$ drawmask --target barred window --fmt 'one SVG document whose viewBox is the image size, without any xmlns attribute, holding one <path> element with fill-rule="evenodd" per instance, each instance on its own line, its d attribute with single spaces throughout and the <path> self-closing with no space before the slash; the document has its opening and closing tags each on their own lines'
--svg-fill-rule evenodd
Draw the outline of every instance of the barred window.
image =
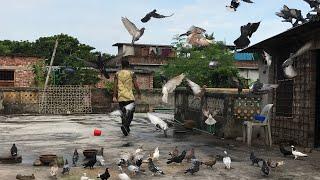
<svg viewBox="0 0 320 180">
<path fill-rule="evenodd" d="M 0 70 L 0 87 L 14 86 L 14 70 Z"/>
</svg>

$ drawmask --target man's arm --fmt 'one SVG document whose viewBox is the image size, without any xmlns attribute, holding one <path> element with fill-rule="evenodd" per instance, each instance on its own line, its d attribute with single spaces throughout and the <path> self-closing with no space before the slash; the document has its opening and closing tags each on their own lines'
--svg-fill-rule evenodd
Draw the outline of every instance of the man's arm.
<svg viewBox="0 0 320 180">
<path fill-rule="evenodd" d="M 137 82 L 137 79 L 135 74 L 133 74 L 133 81 L 134 87 L 137 92 L 138 98 L 139 100 L 141 97 L 141 92 L 139 86 Z"/>
<path fill-rule="evenodd" d="M 114 80 L 113 95 L 113 101 L 116 102 L 117 102 L 118 89 L 118 85 L 117 74 L 115 74 Z"/>
</svg>

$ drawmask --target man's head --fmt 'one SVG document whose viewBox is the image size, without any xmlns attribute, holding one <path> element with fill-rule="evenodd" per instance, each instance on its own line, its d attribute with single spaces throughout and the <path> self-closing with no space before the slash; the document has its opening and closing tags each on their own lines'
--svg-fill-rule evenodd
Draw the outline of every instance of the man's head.
<svg viewBox="0 0 320 180">
<path fill-rule="evenodd" d="M 122 69 L 129 69 L 130 68 L 130 64 L 128 60 L 127 59 L 123 59 L 121 62 L 121 65 Z"/>
</svg>

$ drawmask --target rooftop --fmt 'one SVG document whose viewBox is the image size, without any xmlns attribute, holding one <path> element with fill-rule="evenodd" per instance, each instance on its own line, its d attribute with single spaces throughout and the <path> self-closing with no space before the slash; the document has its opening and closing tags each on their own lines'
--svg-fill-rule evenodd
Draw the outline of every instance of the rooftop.
<svg viewBox="0 0 320 180">
<path fill-rule="evenodd" d="M 153 44 L 134 44 L 134 46 L 140 46 L 155 47 L 164 47 L 173 48 L 173 46 L 171 45 L 167 45 Z M 124 46 L 122 45 L 132 46 L 132 44 L 130 43 L 115 43 L 117 44 L 113 44 L 113 46 Z"/>
</svg>

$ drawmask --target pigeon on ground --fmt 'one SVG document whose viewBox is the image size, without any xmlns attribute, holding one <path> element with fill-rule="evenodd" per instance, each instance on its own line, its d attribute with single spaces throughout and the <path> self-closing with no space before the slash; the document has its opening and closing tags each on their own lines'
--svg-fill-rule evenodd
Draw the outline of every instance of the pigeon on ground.
<svg viewBox="0 0 320 180">
<path fill-rule="evenodd" d="M 290 22 L 293 26 L 294 27 L 298 25 L 300 23 L 298 22 L 305 23 L 306 21 L 303 17 L 301 11 L 302 10 L 295 9 L 291 9 L 287 6 L 285 5 L 284 5 L 282 10 L 281 8 L 281 11 L 276 13 L 277 16 L 282 18 L 284 19 L 283 22 Z M 293 21 L 294 18 L 296 20 L 294 24 L 292 21 Z"/>
<path fill-rule="evenodd" d="M 138 173 L 140 169 L 138 166 L 134 165 L 129 165 L 128 168 L 129 173 L 130 172 L 132 176 L 135 176 L 137 172 Z"/>
<path fill-rule="evenodd" d="M 186 80 L 194 95 L 197 99 L 201 99 L 205 92 L 205 90 L 206 86 L 202 87 L 201 87 L 197 84 L 190 80 L 191 79 L 186 78 Z"/>
<path fill-rule="evenodd" d="M 120 180 L 131 180 L 131 179 L 127 174 L 123 172 L 123 170 L 121 166 L 118 167 L 120 171 L 121 172 L 118 176 Z"/>
<path fill-rule="evenodd" d="M 176 88 L 176 87 L 180 85 L 185 77 L 185 76 L 183 73 L 171 79 L 163 86 L 162 91 L 163 97 L 162 95 L 162 100 L 164 103 L 168 103 L 168 97 L 169 93 L 172 93 Z"/>
<path fill-rule="evenodd" d="M 83 173 L 83 176 L 81 176 L 80 180 L 89 180 L 89 176 L 88 178 L 86 173 Z"/>
<path fill-rule="evenodd" d="M 65 174 L 69 174 L 70 170 L 70 167 L 67 159 L 66 158 L 65 165 L 64 163 L 62 174 L 64 175 Z"/>
<path fill-rule="evenodd" d="M 16 177 L 16 179 L 21 180 L 34 180 L 35 179 L 35 175 L 34 174 L 30 175 L 25 175 L 17 174 Z"/>
<path fill-rule="evenodd" d="M 105 160 L 103 156 L 101 155 L 96 155 L 96 160 L 97 158 L 98 165 L 103 166 L 105 166 Z"/>
<path fill-rule="evenodd" d="M 268 176 L 270 173 L 270 169 L 266 161 L 263 160 L 263 164 L 261 168 L 261 172 L 263 176 Z"/>
<path fill-rule="evenodd" d="M 246 25 L 241 26 L 240 30 L 241 34 L 239 38 L 234 41 L 234 45 L 235 44 L 237 48 L 241 48 L 242 49 L 246 47 L 250 44 L 250 42 L 249 38 L 251 38 L 252 34 L 257 31 L 258 27 L 259 29 L 260 22 L 256 22 L 258 23 L 249 23 Z"/>
<path fill-rule="evenodd" d="M 135 161 L 135 165 L 140 168 L 141 168 L 141 167 L 143 160 L 141 159 L 139 159 Z"/>
<path fill-rule="evenodd" d="M 192 159 L 192 166 L 189 168 L 184 172 L 185 174 L 190 173 L 192 175 L 197 172 L 199 171 L 201 162 L 196 159 Z"/>
<path fill-rule="evenodd" d="M 152 158 L 149 158 L 148 161 L 148 166 L 149 170 L 154 174 L 152 175 L 164 175 L 164 172 L 158 167 L 154 164 Z"/>
<path fill-rule="evenodd" d="M 179 156 L 173 157 L 169 159 L 168 158 L 167 164 L 170 164 L 174 162 L 177 163 L 182 163 L 182 162 L 186 155 L 186 151 L 184 150 Z"/>
<path fill-rule="evenodd" d="M 256 165 L 259 166 L 259 162 L 264 161 L 263 159 L 259 158 L 256 157 L 254 153 L 255 152 L 251 152 L 250 157 L 251 162 L 252 160 L 252 165 L 258 164 Z"/>
<path fill-rule="evenodd" d="M 57 162 L 54 162 L 50 169 L 50 174 L 52 177 L 56 177 L 58 174 L 59 167 L 58 166 Z"/>
<path fill-rule="evenodd" d="M 203 109 L 203 114 L 207 119 L 205 121 L 206 124 L 212 126 L 210 125 L 215 125 L 217 121 L 213 118 L 218 114 L 219 111 L 217 110 L 212 113 L 209 113 L 211 112 L 207 109 Z"/>
<path fill-rule="evenodd" d="M 188 163 L 189 161 L 190 163 L 191 159 L 195 159 L 195 153 L 194 148 L 191 148 L 186 154 L 185 159 L 186 159 Z"/>
<path fill-rule="evenodd" d="M 84 168 L 90 167 L 88 168 L 92 169 L 93 168 L 97 161 L 96 154 L 94 157 L 87 162 L 83 164 L 82 164 Z"/>
<path fill-rule="evenodd" d="M 160 152 L 159 151 L 159 147 L 157 147 L 154 151 L 153 155 L 152 156 L 152 160 L 155 161 L 159 160 Z"/>
<path fill-rule="evenodd" d="M 164 121 L 158 117 L 150 113 L 147 113 L 147 115 L 152 124 L 153 124 L 157 127 L 156 128 L 163 130 L 164 133 L 167 138 L 167 134 L 168 124 Z"/>
<path fill-rule="evenodd" d="M 12 157 L 16 157 L 18 155 L 18 151 L 16 146 L 17 145 L 13 144 L 10 151 L 11 151 L 11 155 Z"/>
<path fill-rule="evenodd" d="M 138 146 L 140 147 L 135 150 L 135 154 L 141 153 L 145 150 L 143 150 L 143 146 Z"/>
<path fill-rule="evenodd" d="M 283 145 L 280 145 L 280 149 L 279 147 L 281 153 L 282 153 L 285 158 L 285 156 L 289 156 L 294 155 L 291 153 L 293 152 L 286 149 L 285 148 Z"/>
<path fill-rule="evenodd" d="M 211 158 L 213 159 L 206 161 L 200 163 L 203 164 L 207 166 L 208 167 L 213 168 L 213 167 L 216 163 L 216 158 L 215 157 Z"/>
<path fill-rule="evenodd" d="M 278 88 L 279 85 L 277 84 L 265 84 L 259 81 L 261 80 L 257 79 L 258 80 L 251 85 L 253 86 L 250 86 L 250 92 L 252 92 L 254 94 L 265 94 L 269 93 L 274 89 Z"/>
<path fill-rule="evenodd" d="M 152 18 L 156 18 L 160 19 L 161 18 L 165 18 L 173 16 L 175 14 L 172 14 L 168 16 L 163 15 L 159 14 L 158 14 L 156 9 L 154 9 L 154 10 L 146 14 L 146 16 L 141 19 L 141 22 L 145 23 L 147 22 Z"/>
<path fill-rule="evenodd" d="M 134 42 L 139 40 L 144 33 L 145 29 L 145 28 L 138 29 L 134 23 L 133 23 L 128 19 L 124 17 L 122 17 L 122 21 L 125 27 L 129 33 L 132 37 L 132 44 L 133 46 Z"/>
<path fill-rule="evenodd" d="M 79 155 L 77 151 L 77 149 L 75 149 L 74 152 L 72 160 L 73 162 L 73 166 L 77 166 L 76 165 L 79 159 Z"/>
<path fill-rule="evenodd" d="M 292 153 L 294 157 L 294 161 L 295 160 L 299 157 L 308 157 L 308 155 L 300 152 L 296 150 L 296 149 L 292 144 L 291 149 L 292 147 Z"/>
<path fill-rule="evenodd" d="M 231 159 L 228 155 L 226 151 L 224 151 L 225 155 L 225 157 L 223 157 L 223 162 L 225 166 L 225 169 L 231 169 Z"/>
<path fill-rule="evenodd" d="M 177 157 L 179 155 L 179 151 L 177 146 L 175 146 L 175 147 L 170 153 L 169 151 L 169 155 L 171 156 L 171 158 Z"/>
<path fill-rule="evenodd" d="M 98 174 L 97 178 L 99 179 L 100 178 L 102 180 L 107 180 L 112 176 L 110 175 L 108 170 L 110 169 L 108 168 L 106 168 L 105 172 L 102 174 Z"/>
<path fill-rule="evenodd" d="M 284 161 L 280 161 L 276 162 L 271 160 L 272 159 L 268 159 L 267 163 L 269 167 L 274 168 L 276 168 L 284 165 Z"/>
</svg>

